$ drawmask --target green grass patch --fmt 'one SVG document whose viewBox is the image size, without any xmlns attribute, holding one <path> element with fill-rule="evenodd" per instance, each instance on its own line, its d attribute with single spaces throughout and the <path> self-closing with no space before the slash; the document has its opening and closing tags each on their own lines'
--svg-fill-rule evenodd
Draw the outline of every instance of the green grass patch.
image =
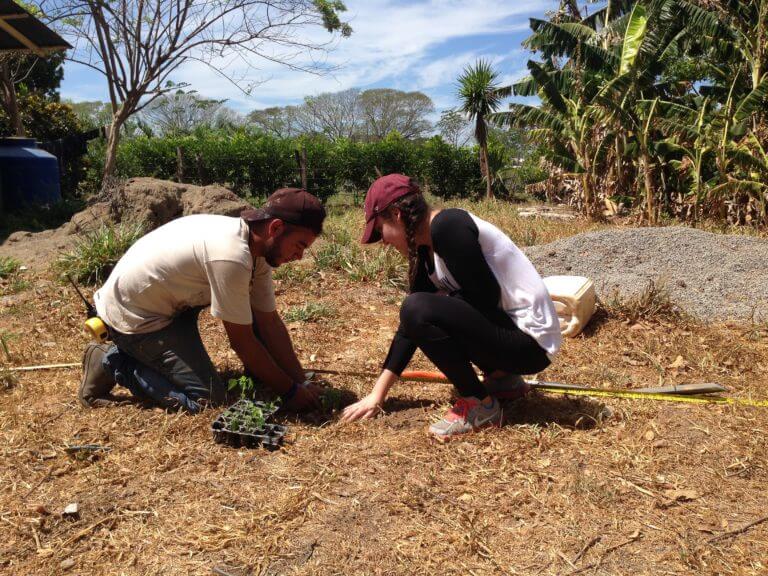
<svg viewBox="0 0 768 576">
<path fill-rule="evenodd" d="M 60 257 L 55 264 L 55 268 L 63 279 L 67 274 L 80 283 L 87 284 L 98 284 L 105 280 L 117 262 L 134 242 L 144 234 L 143 223 L 123 223 L 116 225 L 104 225 L 93 231 L 85 233 L 78 241 L 73 250 Z"/>
<path fill-rule="evenodd" d="M 16 259 L 12 257 L 0 257 L 0 279 L 4 280 L 9 278 L 13 275 L 18 273 L 21 268 L 21 262 Z"/>
<path fill-rule="evenodd" d="M 31 284 L 23 275 L 22 265 L 20 261 L 11 257 L 0 257 L 0 296 L 4 296 L 17 293 L 25 290 L 29 288 Z"/>
<path fill-rule="evenodd" d="M 301 306 L 291 307 L 281 316 L 285 322 L 318 322 L 323 319 L 330 318 L 336 315 L 336 310 L 332 307 L 328 305 L 320 303 L 311 302 Z"/>
<path fill-rule="evenodd" d="M 273 271 L 273 279 L 290 284 L 300 284 L 312 277 L 315 271 L 311 266 L 304 262 L 298 262 L 294 263 L 281 265 Z"/>
<path fill-rule="evenodd" d="M 314 261 L 315 269 L 322 271 L 326 270 L 344 273 L 352 280 L 358 282 L 379 282 L 403 288 L 405 287 L 407 274 L 407 261 L 393 249 L 380 246 L 362 246 L 359 241 L 362 230 L 362 210 L 352 209 L 338 214 L 333 214 L 326 219 L 325 231 L 321 241 L 310 251 Z"/>
</svg>

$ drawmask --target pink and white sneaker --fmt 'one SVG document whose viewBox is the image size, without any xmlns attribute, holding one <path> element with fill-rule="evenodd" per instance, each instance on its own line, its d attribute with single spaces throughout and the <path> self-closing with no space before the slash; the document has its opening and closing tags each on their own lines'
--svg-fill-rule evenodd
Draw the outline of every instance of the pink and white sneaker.
<svg viewBox="0 0 768 576">
<path fill-rule="evenodd" d="M 441 420 L 431 425 L 428 430 L 430 434 L 440 441 L 445 442 L 455 436 L 472 432 L 488 426 L 500 426 L 503 414 L 499 401 L 492 396 L 489 402 L 484 403 L 476 397 L 463 397 L 458 399 L 454 405 Z"/>
</svg>

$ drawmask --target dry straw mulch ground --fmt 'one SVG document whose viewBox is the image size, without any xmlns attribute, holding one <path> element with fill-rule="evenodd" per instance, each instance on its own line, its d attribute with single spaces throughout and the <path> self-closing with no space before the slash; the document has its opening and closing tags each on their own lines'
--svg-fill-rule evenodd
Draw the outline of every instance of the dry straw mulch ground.
<svg viewBox="0 0 768 576">
<path fill-rule="evenodd" d="M 74 399 L 80 370 L 20 373 L 16 385 L 0 393 L 0 574 L 211 574 L 216 567 L 224 574 L 765 574 L 768 567 L 768 505 L 766 455 L 768 409 L 577 398 L 536 394 L 507 407 L 508 424 L 443 446 L 429 440 L 424 429 L 450 402 L 450 388 L 436 384 L 401 384 L 394 390 L 383 417 L 354 425 L 289 419 L 289 443 L 281 451 L 235 450 L 214 444 L 208 427 L 217 414 L 213 409 L 195 417 L 127 406 L 96 410 L 82 410 Z M 543 374 L 544 379 L 626 389 L 659 383 L 719 381 L 739 397 L 768 398 L 768 331 L 765 326 L 737 325 L 706 326 L 661 318 L 632 324 L 601 312 L 585 334 L 567 342 L 557 363 Z M 335 309 L 335 315 L 313 323 L 297 322 L 289 325 L 304 363 L 341 369 L 376 371 L 396 324 L 399 293 L 373 283 L 352 283 L 342 274 L 328 273 L 303 283 L 282 282 L 278 299 L 283 310 L 312 301 Z M 0 324 L 14 365 L 78 361 L 86 339 L 81 333 L 82 307 L 68 289 L 39 277 L 33 287 L 3 309 Z M 215 361 L 223 370 L 240 370 L 220 327 L 205 313 L 200 323 Z M 66 444 L 107 445 L 109 452 L 80 460 L 65 453 Z M 372 380 L 335 376 L 330 382 L 359 396 L 369 389 Z M 71 502 L 80 503 L 79 519 L 64 519 L 60 512 Z"/>
</svg>

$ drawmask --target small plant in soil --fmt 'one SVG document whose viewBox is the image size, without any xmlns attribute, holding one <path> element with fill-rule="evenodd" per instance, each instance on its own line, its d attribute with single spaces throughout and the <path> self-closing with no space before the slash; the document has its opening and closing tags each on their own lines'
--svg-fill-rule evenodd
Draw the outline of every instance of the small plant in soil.
<svg viewBox="0 0 768 576">
<path fill-rule="evenodd" d="M 235 416 L 230 419 L 228 427 L 231 431 L 237 432 L 240 431 L 242 422 L 239 416 Z"/>
<path fill-rule="evenodd" d="M 245 417 L 245 425 L 254 430 L 263 429 L 265 422 L 265 418 L 262 409 L 256 406 L 253 406 L 250 411 Z"/>
<path fill-rule="evenodd" d="M 331 413 L 340 410 L 344 403 L 344 395 L 342 391 L 332 388 L 324 388 L 320 396 L 320 400 L 323 411 Z"/>
<path fill-rule="evenodd" d="M 252 399 L 255 393 L 256 385 L 252 378 L 244 375 L 237 378 L 233 378 L 228 381 L 228 391 L 237 391 L 240 397 L 245 398 Z"/>
</svg>

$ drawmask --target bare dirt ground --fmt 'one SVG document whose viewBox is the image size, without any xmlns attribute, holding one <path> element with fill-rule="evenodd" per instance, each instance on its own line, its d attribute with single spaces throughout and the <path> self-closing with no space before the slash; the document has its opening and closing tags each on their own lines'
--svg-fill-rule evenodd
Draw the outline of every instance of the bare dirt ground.
<svg viewBox="0 0 768 576">
<path fill-rule="evenodd" d="M 291 434 L 281 451 L 237 450 L 214 444 L 208 427 L 219 411 L 192 416 L 126 406 L 96 410 L 81 409 L 74 398 L 81 370 L 19 372 L 16 385 L 0 393 L 0 573 L 19 575 L 73 574 L 136 575 L 212 574 L 215 567 L 230 575 L 337 574 L 768 574 L 768 516 L 767 467 L 768 409 L 579 398 L 536 394 L 507 407 L 508 424 L 443 446 L 429 440 L 424 429 L 450 402 L 450 388 L 437 384 L 398 384 L 380 419 L 351 425 L 287 420 Z M 768 326 L 739 323 L 711 325 L 650 320 L 630 325 L 601 312 L 582 336 L 567 341 L 557 361 L 541 378 L 602 387 L 634 388 L 647 385 L 715 381 L 726 385 L 735 398 L 768 398 Z M 278 299 L 282 311 L 312 301 L 332 306 L 336 316 L 315 322 L 288 325 L 306 366 L 377 371 L 396 323 L 400 294 L 393 288 L 351 281 L 342 273 L 325 273 L 303 283 L 280 281 Z M 71 292 L 39 272 L 31 288 L 2 304 L 0 323 L 13 366 L 79 361 L 84 344 L 82 307 Z M 201 319 L 204 339 L 221 370 L 241 370 L 219 325 L 206 312 Z M 65 445 L 90 443 L 110 448 L 98 457 L 80 459 L 66 454 Z M 370 388 L 373 380 L 333 376 L 330 383 L 360 396 Z M 63 518 L 61 511 L 70 503 L 79 503 L 79 518 Z"/>
</svg>

